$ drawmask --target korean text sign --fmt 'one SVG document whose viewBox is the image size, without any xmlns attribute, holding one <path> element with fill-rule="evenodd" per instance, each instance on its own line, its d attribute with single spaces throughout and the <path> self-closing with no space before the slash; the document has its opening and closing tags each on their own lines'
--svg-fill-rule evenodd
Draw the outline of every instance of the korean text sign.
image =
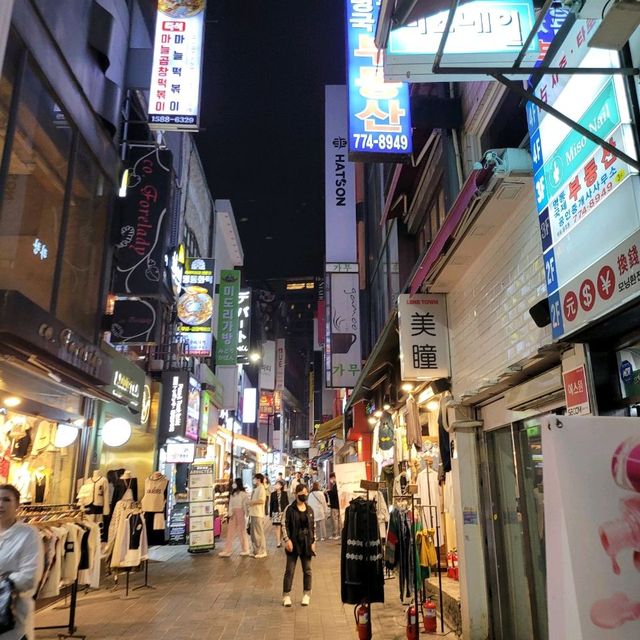
<svg viewBox="0 0 640 640">
<path fill-rule="evenodd" d="M 348 150 L 351 157 L 375 154 L 379 158 L 412 154 L 411 117 L 408 85 L 400 83 L 385 83 L 383 71 L 383 52 L 377 49 L 374 42 L 376 26 L 380 9 L 380 0 L 346 0 L 347 58 L 347 66 L 349 109 L 349 135 Z"/>
<path fill-rule="evenodd" d="M 608 151 L 529 103 L 527 113 L 534 170 L 535 197 L 538 213 L 553 338 L 558 339 L 617 306 L 629 296 L 617 290 L 615 262 L 602 257 L 627 252 L 631 247 L 621 248 L 626 239 L 639 228 L 637 208 L 638 190 L 637 180 L 629 180 L 635 170 Z M 623 78 L 609 75 L 571 76 L 543 76 L 535 88 L 536 96 L 629 155 L 635 154 Z M 588 48 L 588 42 L 598 24 L 598 20 L 576 20 L 553 60 L 552 66 L 615 68 L 620 65 L 617 52 Z M 594 276 L 590 275 L 596 264 L 600 265 Z M 618 277 L 626 272 L 618 270 Z"/>
<path fill-rule="evenodd" d="M 188 258 L 182 278 L 182 292 L 177 303 L 177 314 L 180 321 L 177 326 L 178 335 L 187 341 L 190 356 L 210 357 L 212 348 L 212 335 L 214 259 L 208 258 Z"/>
<path fill-rule="evenodd" d="M 250 345 L 251 323 L 251 289 L 242 289 L 239 293 L 238 320 L 238 364 L 244 364 L 249 362 L 248 358 Z"/>
<path fill-rule="evenodd" d="M 357 270 L 352 272 L 333 272 L 327 273 L 326 290 L 327 337 L 325 343 L 326 379 L 328 388 L 354 388 L 361 371 L 360 305 L 359 276 Z"/>
<path fill-rule="evenodd" d="M 240 285 L 240 270 L 222 270 L 220 275 L 219 292 L 218 329 L 217 336 L 216 365 L 236 365 L 237 361 L 238 329 L 239 320 L 238 315 L 238 308 Z"/>
<path fill-rule="evenodd" d="M 166 2 L 159 0 L 157 13 L 149 101 L 149 124 L 152 129 L 198 130 L 202 58 L 206 4 L 206 0 L 197 0 L 188 6 L 165 7 Z"/>
<path fill-rule="evenodd" d="M 448 377 L 450 373 L 449 344 L 445 296 L 441 294 L 419 295 L 401 294 L 398 299 L 401 376 L 403 380 L 410 381 L 431 380 Z"/>
</svg>

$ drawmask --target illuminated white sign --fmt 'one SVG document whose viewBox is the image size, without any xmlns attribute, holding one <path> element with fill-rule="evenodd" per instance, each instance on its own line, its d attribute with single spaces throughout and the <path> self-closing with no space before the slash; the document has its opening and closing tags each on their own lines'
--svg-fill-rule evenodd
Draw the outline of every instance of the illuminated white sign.
<svg viewBox="0 0 640 640">
<path fill-rule="evenodd" d="M 197 130 L 199 125 L 200 88 L 206 0 L 192 0 L 188 3 L 178 3 L 167 0 L 159 0 L 156 22 L 153 63 L 149 99 L 149 126 L 154 129 L 171 130 Z"/>
<path fill-rule="evenodd" d="M 243 403 L 242 418 L 244 423 L 252 424 L 256 422 L 257 414 L 257 389 L 253 388 L 245 388 L 243 394 Z"/>
<path fill-rule="evenodd" d="M 32 250 L 34 255 L 39 256 L 40 260 L 45 260 L 48 256 L 48 249 L 47 245 L 43 243 L 40 239 L 36 238 L 32 245 Z"/>
</svg>

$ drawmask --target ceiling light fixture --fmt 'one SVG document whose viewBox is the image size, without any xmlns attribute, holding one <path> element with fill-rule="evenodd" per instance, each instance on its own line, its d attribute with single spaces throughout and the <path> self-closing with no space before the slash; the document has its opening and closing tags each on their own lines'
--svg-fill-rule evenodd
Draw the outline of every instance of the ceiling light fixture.
<svg viewBox="0 0 640 640">
<path fill-rule="evenodd" d="M 12 408 L 17 406 L 21 404 L 22 401 L 20 397 L 14 396 L 9 396 L 3 400 L 3 404 L 7 407 Z"/>
</svg>

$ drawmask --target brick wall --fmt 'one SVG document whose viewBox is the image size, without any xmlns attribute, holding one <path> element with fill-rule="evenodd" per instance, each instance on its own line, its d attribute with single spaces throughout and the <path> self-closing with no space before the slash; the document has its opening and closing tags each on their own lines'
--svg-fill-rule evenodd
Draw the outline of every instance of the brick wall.
<svg viewBox="0 0 640 640">
<path fill-rule="evenodd" d="M 527 198 L 506 220 L 447 297 L 453 380 L 453 393 L 457 397 L 474 389 L 505 372 L 506 368 L 536 353 L 539 345 L 551 343 L 550 326 L 543 329 L 536 327 L 528 312 L 529 308 L 546 296 L 540 238 L 532 192 L 529 191 Z"/>
</svg>

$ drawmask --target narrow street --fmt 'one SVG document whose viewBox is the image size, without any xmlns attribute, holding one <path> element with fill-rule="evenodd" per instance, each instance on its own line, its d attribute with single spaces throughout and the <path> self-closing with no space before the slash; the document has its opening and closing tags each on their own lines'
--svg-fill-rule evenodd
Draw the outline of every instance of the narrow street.
<svg viewBox="0 0 640 640">
<path fill-rule="evenodd" d="M 219 543 L 216 552 L 199 555 L 190 555 L 182 545 L 154 549 L 149 567 L 149 583 L 155 588 L 134 590 L 125 598 L 124 576 L 116 590 L 109 589 L 110 581 L 104 581 L 101 590 L 79 595 L 77 611 L 78 634 L 87 636 L 87 640 L 109 640 L 120 638 L 131 640 L 179 640 L 195 638 L 206 640 L 249 638 L 253 640 L 352 640 L 357 637 L 352 606 L 340 602 L 340 541 L 320 542 L 318 555 L 313 564 L 313 591 L 310 607 L 301 607 L 302 579 L 299 565 L 294 582 L 292 609 L 284 608 L 281 603 L 282 578 L 284 569 L 284 551 L 276 548 L 270 538 L 268 558 L 260 560 L 236 556 L 226 559 L 218 557 Z M 377 640 L 400 640 L 405 638 L 404 608 L 399 601 L 397 579 L 386 583 L 386 603 L 373 605 L 373 637 Z M 37 614 L 36 626 L 66 624 L 69 610 L 56 605 Z M 54 640 L 59 630 L 37 631 L 38 640 Z M 131 573 L 131 589 L 143 583 L 144 573 Z M 455 639 L 451 632 L 447 637 Z"/>
</svg>

